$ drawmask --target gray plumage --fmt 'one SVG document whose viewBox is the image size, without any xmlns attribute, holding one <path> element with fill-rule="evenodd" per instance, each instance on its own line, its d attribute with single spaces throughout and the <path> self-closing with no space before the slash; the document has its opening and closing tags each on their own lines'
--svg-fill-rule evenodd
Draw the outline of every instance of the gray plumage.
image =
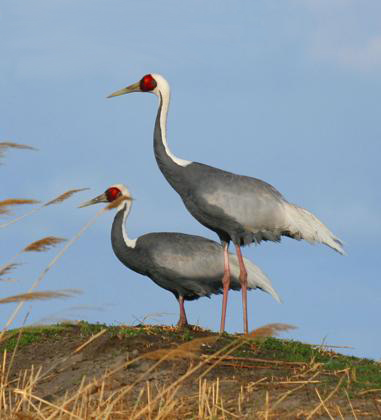
<svg viewBox="0 0 381 420">
<path fill-rule="evenodd" d="M 252 242 L 260 242 L 264 240 L 279 241 L 283 235 L 299 240 L 304 239 L 311 243 L 322 243 L 343 254 L 342 242 L 330 232 L 328 228 L 311 213 L 305 209 L 290 203 L 271 185 L 261 180 L 247 176 L 239 175 L 203 164 L 180 159 L 173 155 L 168 146 L 166 138 L 166 130 L 167 116 L 170 99 L 170 87 L 164 77 L 158 74 L 147 74 L 138 82 L 113 93 L 109 97 L 117 96 L 133 92 L 148 92 L 156 95 L 159 99 L 159 105 L 154 130 L 154 151 L 158 166 L 167 180 L 180 196 L 186 207 L 195 218 L 205 226 L 215 231 L 223 242 L 233 241 L 236 246 L 245 245 Z"/>
<path fill-rule="evenodd" d="M 183 296 L 185 300 L 193 300 L 203 296 L 222 293 L 221 279 L 223 274 L 223 249 L 221 245 L 214 241 L 198 236 L 180 233 L 167 232 L 149 233 L 137 238 L 134 247 L 128 246 L 123 235 L 123 219 L 126 209 L 124 206 L 116 215 L 112 227 L 111 240 L 114 253 L 121 262 L 132 270 L 150 278 L 159 286 L 173 293 L 176 298 Z M 247 259 L 246 261 L 249 271 L 248 285 L 250 289 L 259 288 L 271 294 L 279 302 L 279 296 L 272 287 L 271 282 L 261 270 Z M 241 286 L 239 280 L 239 269 L 236 256 L 231 254 L 232 274 L 231 290 L 240 290 Z"/>
<path fill-rule="evenodd" d="M 154 133 L 154 152 L 159 168 L 167 180 L 180 196 L 189 212 L 202 224 L 217 233 L 221 241 L 227 242 L 231 241 L 238 245 L 246 245 L 254 242 L 259 243 L 263 241 L 280 241 L 282 236 L 286 236 L 299 240 L 304 239 L 311 243 L 322 243 L 343 254 L 342 242 L 330 232 L 328 228 L 311 213 L 300 207 L 290 203 L 271 185 L 261 180 L 252 177 L 239 175 L 197 162 L 190 162 L 185 166 L 179 165 L 169 156 L 163 141 L 163 134 L 166 128 L 161 126 L 162 96 L 159 95 L 160 103 L 156 119 Z"/>
<path fill-rule="evenodd" d="M 227 252 L 230 241 L 234 243 L 240 268 L 244 319 L 244 331 L 248 334 L 247 299 L 247 272 L 240 247 L 255 242 L 268 241 L 279 241 L 283 235 L 299 240 L 303 239 L 311 243 L 322 243 L 343 254 L 342 242 L 321 222 L 311 213 L 305 209 L 290 203 L 270 184 L 255 178 L 238 175 L 206 165 L 181 159 L 173 155 L 168 146 L 166 138 L 166 126 L 170 97 L 170 88 L 168 82 L 159 74 L 147 74 L 139 82 L 113 93 L 109 97 L 135 92 L 151 92 L 159 98 L 159 104 L 154 131 L 154 152 L 159 168 L 167 180 L 180 196 L 189 212 L 202 224 L 217 233 L 224 247 L 224 271 L 222 281 L 224 288 L 224 294 L 220 332 L 224 331 L 227 301 L 230 280 L 229 259 Z"/>
<path fill-rule="evenodd" d="M 111 228 L 111 241 L 113 250 L 118 259 L 127 267 L 138 273 L 149 277 L 159 286 L 173 293 L 180 305 L 180 319 L 178 325 L 183 326 L 187 325 L 187 321 L 184 306 L 184 300 L 194 300 L 204 296 L 222 293 L 222 287 L 221 278 L 223 274 L 224 256 L 224 251 L 221 245 L 211 240 L 198 236 L 180 233 L 164 232 L 146 234 L 134 239 L 129 238 L 126 230 L 125 223 L 131 208 L 132 200 L 127 188 L 122 184 L 117 184 L 107 189 L 104 193 L 85 203 L 81 207 L 99 203 L 108 202 L 113 203 L 117 211 Z M 273 288 L 269 279 L 256 265 L 245 259 L 245 263 L 248 270 L 248 289 L 254 289 L 258 288 L 270 294 L 280 303 L 280 298 Z M 242 289 L 239 279 L 239 264 L 236 256 L 231 255 L 231 265 L 232 279 L 229 289 L 236 290 Z"/>
</svg>

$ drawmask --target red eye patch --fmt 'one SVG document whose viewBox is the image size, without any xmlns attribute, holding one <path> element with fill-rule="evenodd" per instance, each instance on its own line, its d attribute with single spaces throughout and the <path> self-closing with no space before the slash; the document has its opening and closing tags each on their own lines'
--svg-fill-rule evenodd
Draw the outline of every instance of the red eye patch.
<svg viewBox="0 0 381 420">
<path fill-rule="evenodd" d="M 118 198 L 121 194 L 121 192 L 118 188 L 114 187 L 110 187 L 112 188 L 107 189 L 105 193 L 108 201 L 111 202 Z"/>
<path fill-rule="evenodd" d="M 156 80 L 153 78 L 151 74 L 147 74 L 141 79 L 140 84 L 140 89 L 144 92 L 152 91 L 152 90 L 156 88 L 157 84 Z"/>
</svg>

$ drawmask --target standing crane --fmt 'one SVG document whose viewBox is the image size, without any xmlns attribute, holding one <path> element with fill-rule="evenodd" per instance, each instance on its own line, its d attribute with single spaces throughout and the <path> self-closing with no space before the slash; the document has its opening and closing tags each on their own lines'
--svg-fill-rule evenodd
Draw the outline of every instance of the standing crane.
<svg viewBox="0 0 381 420">
<path fill-rule="evenodd" d="M 117 91 L 107 97 L 112 97 L 134 92 L 146 92 L 155 94 L 159 99 L 159 103 L 154 130 L 154 151 L 158 166 L 167 180 L 180 196 L 189 212 L 202 224 L 217 233 L 224 249 L 223 302 L 220 329 L 222 333 L 225 328 L 226 308 L 230 283 L 230 273 L 228 247 L 231 240 L 234 244 L 240 268 L 240 279 L 242 292 L 244 332 L 248 334 L 247 303 L 247 270 L 241 252 L 241 246 L 262 241 L 280 241 L 281 237 L 285 236 L 299 240 L 303 239 L 311 243 L 322 243 L 343 254 L 342 242 L 330 232 L 328 228 L 311 213 L 305 209 L 288 202 L 273 186 L 259 179 L 239 175 L 203 164 L 178 158 L 169 149 L 166 136 L 167 115 L 170 101 L 170 87 L 164 77 L 158 74 L 147 74 L 138 82 Z"/>
<path fill-rule="evenodd" d="M 84 203 L 79 207 L 83 207 L 99 203 L 113 203 L 117 211 L 112 227 L 111 236 L 112 247 L 115 254 L 122 263 L 135 272 L 149 277 L 159 286 L 173 293 L 178 301 L 180 308 L 180 315 L 178 326 L 183 327 L 188 325 L 184 304 L 184 300 L 194 300 L 204 296 L 222 293 L 221 277 L 223 273 L 224 248 L 216 242 L 202 237 L 180 233 L 167 232 L 149 233 L 134 239 L 129 238 L 125 226 L 125 222 L 131 209 L 132 198 L 126 186 L 121 184 L 116 184 L 107 189 L 104 193 Z M 248 289 L 254 289 L 258 288 L 270 294 L 280 303 L 280 299 L 267 276 L 255 265 L 245 258 L 245 264 L 248 271 Z M 232 274 L 232 280 L 229 287 L 234 290 L 238 290 L 242 287 L 239 278 L 239 262 L 235 255 L 230 255 L 230 259 Z"/>
</svg>

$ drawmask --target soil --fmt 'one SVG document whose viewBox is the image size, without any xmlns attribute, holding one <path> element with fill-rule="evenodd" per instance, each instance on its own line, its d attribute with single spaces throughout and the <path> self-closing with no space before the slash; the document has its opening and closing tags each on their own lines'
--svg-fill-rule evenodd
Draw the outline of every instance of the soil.
<svg viewBox="0 0 381 420">
<path fill-rule="evenodd" d="M 358 388 L 353 370 L 327 369 L 313 355 L 312 359 L 297 361 L 288 357 L 282 358 L 275 340 L 266 345 L 261 341 L 247 341 L 228 355 L 227 348 L 235 343 L 236 337 L 226 335 L 222 337 L 214 333 L 196 328 L 179 331 L 175 327 L 123 326 L 110 328 L 100 325 L 94 326 L 84 323 L 62 325 L 56 330 L 31 331 L 30 337 L 26 329 L 19 337 L 15 331 L 2 345 L 11 349 L 11 340 L 19 342 L 16 351 L 8 350 L 6 356 L 7 364 L 10 368 L 9 383 L 16 383 L 19 388 L 26 386 L 19 381 L 25 371 L 25 378 L 41 369 L 33 391 L 35 395 L 48 402 L 56 404 L 77 391 L 82 383 L 93 383 L 92 393 L 96 396 L 100 388 L 107 395 L 132 384 L 125 398 L 135 405 L 141 391 L 149 385 L 152 389 L 152 398 L 162 390 L 169 387 L 204 360 L 202 366 L 183 380 L 175 395 L 179 412 L 172 418 L 178 418 L 180 412 L 184 418 L 200 418 L 200 385 L 218 384 L 219 397 L 224 406 L 215 418 L 261 418 L 260 413 L 266 418 L 287 419 L 306 418 L 319 406 L 312 418 L 381 418 L 381 389 L 374 390 L 374 384 Z M 337 353 L 313 349 L 318 354 L 335 361 Z M 214 366 L 217 358 L 207 358 L 221 351 L 227 356 Z M 108 371 L 107 382 L 100 379 Z M 177 352 L 171 354 L 169 350 L 178 348 Z"/>
</svg>

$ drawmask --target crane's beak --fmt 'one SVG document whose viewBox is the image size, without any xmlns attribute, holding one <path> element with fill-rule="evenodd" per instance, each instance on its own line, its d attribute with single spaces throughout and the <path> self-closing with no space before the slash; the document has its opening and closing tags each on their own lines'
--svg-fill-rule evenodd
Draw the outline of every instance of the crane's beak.
<svg viewBox="0 0 381 420">
<path fill-rule="evenodd" d="M 79 207 L 80 208 L 86 207 L 94 204 L 106 202 L 108 203 L 108 201 L 105 193 L 102 194 L 86 202 L 82 203 Z"/>
<path fill-rule="evenodd" d="M 87 207 L 88 206 L 99 203 L 108 203 L 112 206 L 112 205 L 108 200 L 105 193 L 102 194 L 94 198 L 79 205 L 79 208 Z M 111 203 L 117 203 L 120 198 L 123 202 L 125 200 L 132 201 L 133 199 L 133 197 L 129 196 L 121 196 L 119 197 Z M 112 207 L 110 207 L 110 208 L 114 208 Z M 119 203 L 120 205 L 120 200 Z"/>
<path fill-rule="evenodd" d="M 107 97 L 107 98 L 111 98 L 116 96 L 120 96 L 128 93 L 137 92 L 141 92 L 140 86 L 140 82 L 137 82 L 133 84 L 127 87 L 126 87 L 114 92 L 108 96 Z"/>
</svg>

